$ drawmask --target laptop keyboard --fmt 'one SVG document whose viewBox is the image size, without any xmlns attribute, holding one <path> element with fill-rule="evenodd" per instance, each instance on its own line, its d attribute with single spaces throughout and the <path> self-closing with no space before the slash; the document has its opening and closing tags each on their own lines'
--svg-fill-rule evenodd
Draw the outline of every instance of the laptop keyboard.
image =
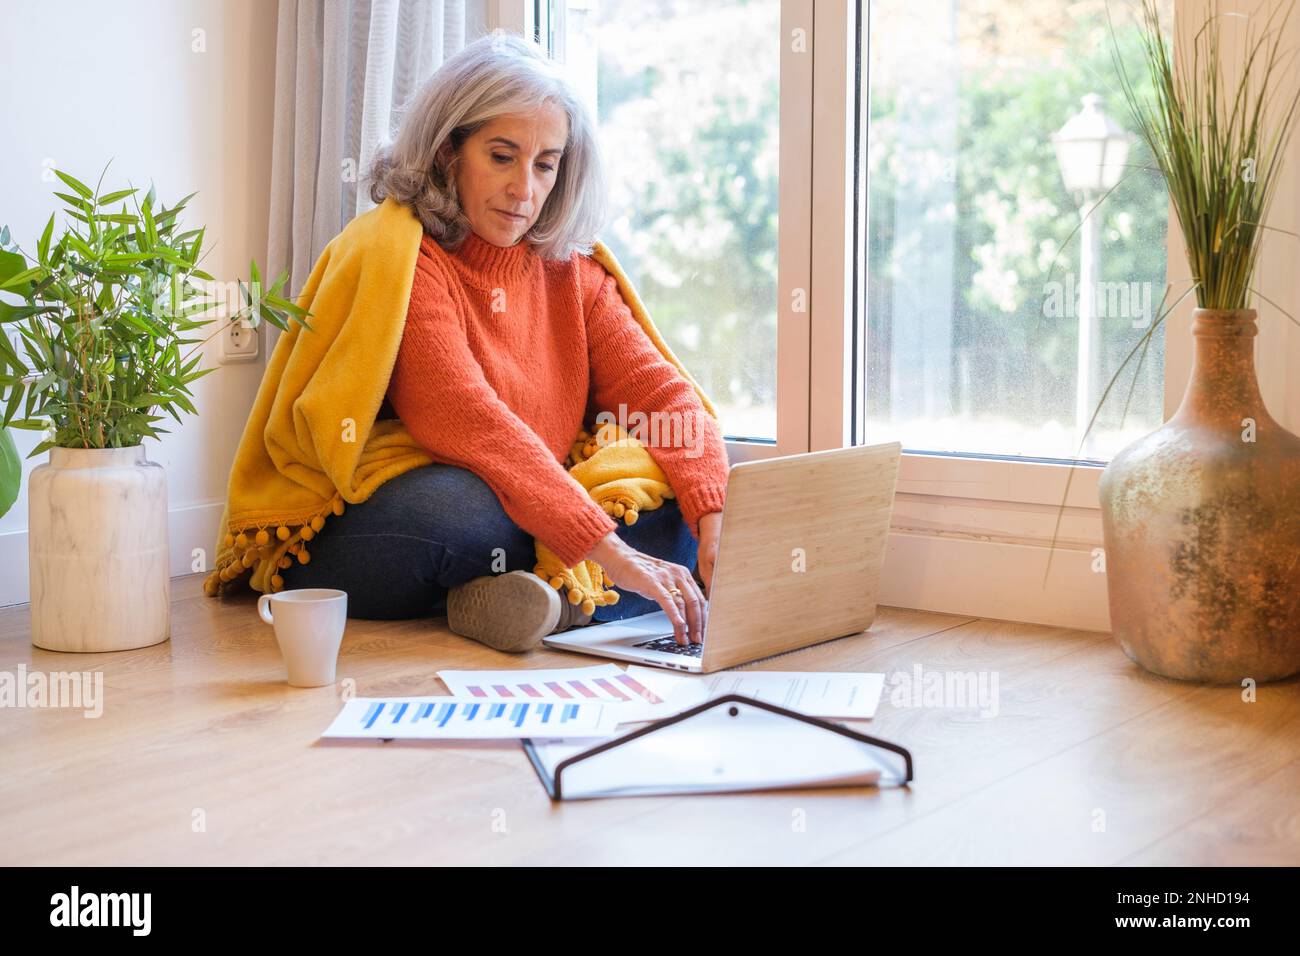
<svg viewBox="0 0 1300 956">
<path fill-rule="evenodd" d="M 669 636 L 660 637 L 634 645 L 635 647 L 698 658 L 702 657 L 703 643 L 689 643 L 685 645 L 679 645 L 670 634 Z"/>
</svg>

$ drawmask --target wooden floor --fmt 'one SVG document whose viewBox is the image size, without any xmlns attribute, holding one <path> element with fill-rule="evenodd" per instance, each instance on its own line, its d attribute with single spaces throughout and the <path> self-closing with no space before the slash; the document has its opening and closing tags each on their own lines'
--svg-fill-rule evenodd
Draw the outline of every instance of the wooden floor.
<svg viewBox="0 0 1300 956">
<path fill-rule="evenodd" d="M 0 708 L 0 864 L 738 864 L 1298 864 L 1300 853 L 1300 679 L 1261 687 L 1250 704 L 1239 689 L 1203 687 L 1155 678 L 1135 667 L 1107 635 L 882 607 L 871 631 L 761 664 L 759 668 L 894 672 L 984 672 L 998 677 L 998 715 L 982 718 L 977 708 L 895 707 L 889 682 L 876 719 L 857 726 L 908 747 L 915 757 L 915 781 L 909 789 L 856 789 L 596 800 L 551 804 L 517 743 L 481 745 L 321 745 L 317 738 L 341 707 L 337 688 L 290 689 L 271 630 L 256 617 L 254 595 L 222 600 L 205 598 L 197 575 L 173 579 L 173 638 L 152 648 L 101 655 L 62 655 L 30 646 L 27 605 L 0 610 L 0 670 L 103 671 L 103 717 L 87 720 L 78 709 Z M 363 696 L 444 694 L 434 671 L 444 667 L 553 667 L 593 664 L 597 660 L 549 651 L 518 657 L 496 653 L 449 633 L 441 619 L 411 622 L 349 621 L 337 672 Z"/>
</svg>

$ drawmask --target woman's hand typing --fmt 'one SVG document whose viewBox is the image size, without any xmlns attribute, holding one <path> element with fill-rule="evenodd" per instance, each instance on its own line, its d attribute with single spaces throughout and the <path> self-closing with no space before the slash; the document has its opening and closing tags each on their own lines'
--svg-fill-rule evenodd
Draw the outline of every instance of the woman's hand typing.
<svg viewBox="0 0 1300 956">
<path fill-rule="evenodd" d="M 594 546 L 586 558 L 598 563 L 612 582 L 619 587 L 637 593 L 659 604 L 674 626 L 674 637 L 678 644 L 702 643 L 707 616 L 707 603 L 690 570 L 680 565 L 641 553 L 619 538 L 615 531 L 611 531 Z M 675 588 L 681 593 L 675 595 L 669 592 Z"/>
</svg>

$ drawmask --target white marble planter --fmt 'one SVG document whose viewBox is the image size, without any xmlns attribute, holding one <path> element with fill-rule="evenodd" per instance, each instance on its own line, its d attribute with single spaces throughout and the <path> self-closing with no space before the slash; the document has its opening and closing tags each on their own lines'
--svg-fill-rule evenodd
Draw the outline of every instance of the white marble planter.
<svg viewBox="0 0 1300 956">
<path fill-rule="evenodd" d="M 170 588 L 168 546 L 166 473 L 161 465 L 147 460 L 143 444 L 123 448 L 91 449 L 53 447 L 48 462 L 35 467 L 29 478 L 29 562 L 32 644 L 55 651 L 100 652 L 137 648 L 160 643 L 170 637 Z"/>
</svg>

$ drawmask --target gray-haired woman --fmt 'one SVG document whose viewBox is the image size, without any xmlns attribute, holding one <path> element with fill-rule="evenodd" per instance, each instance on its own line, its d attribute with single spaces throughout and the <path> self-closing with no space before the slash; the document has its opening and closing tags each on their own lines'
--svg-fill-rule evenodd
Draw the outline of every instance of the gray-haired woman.
<svg viewBox="0 0 1300 956">
<path fill-rule="evenodd" d="M 475 41 L 443 63 L 409 105 L 394 143 L 379 154 L 369 173 L 373 201 L 391 198 L 409 207 L 425 226 L 402 341 L 381 414 L 399 418 L 435 461 L 384 482 L 366 502 L 331 520 L 315 540 L 310 564 L 285 569 L 285 587 L 335 587 L 347 590 L 353 616 L 391 618 L 447 613 L 450 629 L 504 651 L 528 651 L 548 633 L 591 621 L 532 571 L 536 538 L 569 567 L 587 558 L 600 564 L 620 595 L 619 603 L 595 608 L 594 621 L 614 620 L 662 608 L 673 622 L 678 644 L 700 640 L 708 603 L 690 568 L 695 562 L 706 591 L 711 582 L 729 466 L 721 433 L 691 386 L 638 326 L 612 277 L 589 253 L 607 217 L 605 182 L 591 118 L 581 99 L 536 47 L 515 36 L 494 34 Z M 602 410 L 622 421 L 638 410 L 651 420 L 688 421 L 690 441 L 644 441 L 676 494 L 629 527 L 608 516 L 562 465 L 581 426 Z"/>
</svg>

